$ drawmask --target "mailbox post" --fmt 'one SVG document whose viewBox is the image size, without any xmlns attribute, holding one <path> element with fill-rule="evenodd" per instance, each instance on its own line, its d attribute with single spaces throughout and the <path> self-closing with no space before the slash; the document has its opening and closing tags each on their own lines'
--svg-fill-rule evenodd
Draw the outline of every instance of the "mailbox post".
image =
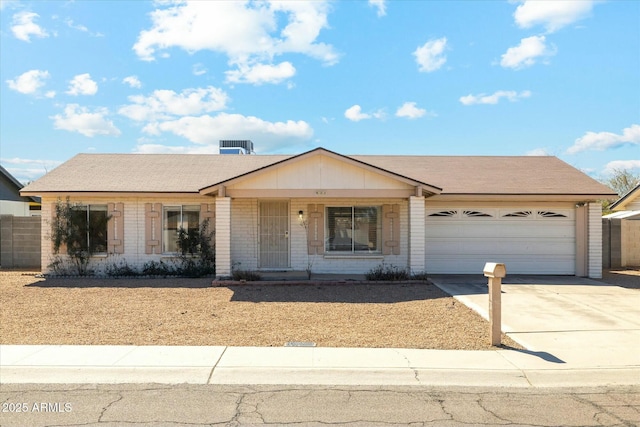
<svg viewBox="0 0 640 427">
<path fill-rule="evenodd" d="M 488 277 L 489 303 L 490 338 L 491 345 L 496 346 L 501 345 L 501 281 L 506 275 L 506 268 L 504 264 L 498 263 L 486 263 L 483 270 L 485 277 Z"/>
</svg>

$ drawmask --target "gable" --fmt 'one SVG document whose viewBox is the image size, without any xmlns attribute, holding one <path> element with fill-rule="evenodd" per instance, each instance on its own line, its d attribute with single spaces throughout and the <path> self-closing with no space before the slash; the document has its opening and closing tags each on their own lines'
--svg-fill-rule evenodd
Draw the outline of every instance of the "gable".
<svg viewBox="0 0 640 427">
<path fill-rule="evenodd" d="M 639 184 L 631 190 L 626 194 L 621 197 L 621 198 L 611 205 L 611 209 L 615 211 L 632 210 L 630 211 L 640 210 L 640 184 Z"/>
<path fill-rule="evenodd" d="M 307 196 L 348 197 L 370 197 L 374 196 L 395 197 L 406 197 L 424 192 L 438 195 L 442 189 L 383 168 L 349 157 L 338 154 L 322 148 L 319 148 L 266 166 L 228 180 L 215 183 L 200 190 L 200 194 L 210 195 L 215 193 L 232 197 L 303 197 Z"/>
<path fill-rule="evenodd" d="M 239 189 L 263 189 L 276 190 L 315 189 L 361 190 L 370 189 L 393 189 L 412 190 L 414 186 L 394 178 L 346 162 L 326 155 L 319 155 L 311 157 L 303 158 L 295 162 L 283 164 L 276 168 L 270 168 L 261 173 L 257 173 L 227 186 L 227 191 Z"/>
</svg>

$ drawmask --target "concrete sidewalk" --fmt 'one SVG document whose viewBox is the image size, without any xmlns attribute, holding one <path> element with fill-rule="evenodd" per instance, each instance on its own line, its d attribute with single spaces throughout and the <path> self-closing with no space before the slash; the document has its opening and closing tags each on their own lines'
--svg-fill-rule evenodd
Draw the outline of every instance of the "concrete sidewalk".
<svg viewBox="0 0 640 427">
<path fill-rule="evenodd" d="M 435 385 L 460 386 L 551 387 L 562 387 L 640 384 L 640 366 L 590 366 L 568 363 L 544 352 L 522 351 L 501 349 L 484 351 L 458 351 L 399 349 L 255 347 L 172 347 L 106 346 L 24 346 L 2 345 L 0 349 L 0 383 L 181 383 L 204 384 L 321 384 L 344 385 Z"/>
<path fill-rule="evenodd" d="M 0 383 L 182 383 L 205 384 L 289 384 L 494 386 L 515 387 L 568 387 L 640 384 L 640 291 L 605 285 L 596 281 L 571 277 L 514 276 L 506 278 L 502 293 L 503 331 L 529 350 L 499 349 L 483 351 L 458 351 L 403 349 L 276 347 L 80 346 L 28 346 L 0 345 Z M 488 304 L 486 279 L 480 276 L 435 276 L 431 281 L 486 317 Z"/>
</svg>

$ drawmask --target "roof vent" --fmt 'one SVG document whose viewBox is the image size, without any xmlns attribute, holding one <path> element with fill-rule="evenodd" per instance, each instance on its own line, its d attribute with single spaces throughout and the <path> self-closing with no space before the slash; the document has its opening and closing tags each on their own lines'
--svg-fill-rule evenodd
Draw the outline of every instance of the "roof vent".
<svg viewBox="0 0 640 427">
<path fill-rule="evenodd" d="M 242 155 L 249 154 L 255 154 L 253 147 L 253 142 L 250 140 L 219 140 L 219 150 L 220 154 L 238 154 Z"/>
</svg>

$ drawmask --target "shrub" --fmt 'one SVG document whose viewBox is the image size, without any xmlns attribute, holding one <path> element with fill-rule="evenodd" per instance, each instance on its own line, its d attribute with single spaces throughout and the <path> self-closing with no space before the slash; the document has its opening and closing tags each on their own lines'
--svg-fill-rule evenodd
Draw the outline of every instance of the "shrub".
<svg viewBox="0 0 640 427">
<path fill-rule="evenodd" d="M 88 219 L 87 212 L 79 205 L 72 205 L 68 197 L 64 203 L 59 199 L 54 207 L 55 215 L 51 221 L 50 238 L 53 244 L 53 253 L 57 256 L 49 267 L 57 273 L 56 269 L 64 269 L 67 274 L 73 269 L 77 275 L 84 276 L 94 273 L 88 269 L 92 254 L 92 249 L 88 244 L 88 235 L 93 231 L 106 229 L 110 216 L 95 216 Z M 68 255 L 69 263 L 60 262 L 58 255 L 62 250 Z"/>
<path fill-rule="evenodd" d="M 110 263 L 105 266 L 104 272 L 107 276 L 114 277 L 119 277 L 123 276 L 132 277 L 137 276 L 141 273 L 139 271 L 129 265 L 125 259 L 121 259 L 121 260 Z"/>
<path fill-rule="evenodd" d="M 258 272 L 250 270 L 233 270 L 232 275 L 233 280 L 238 281 L 242 280 L 249 281 L 258 281 L 262 279 L 262 276 Z"/>
<path fill-rule="evenodd" d="M 213 243 L 214 231 L 209 231 L 209 220 L 207 219 L 201 223 L 199 229 L 187 230 L 181 227 L 178 231 L 178 238 L 177 242 L 180 253 L 180 264 L 177 269 L 178 274 L 189 277 L 198 277 L 215 274 L 215 247 Z"/>
<path fill-rule="evenodd" d="M 176 267 L 168 264 L 162 261 L 150 261 L 143 264 L 142 274 L 150 276 L 160 276 L 164 277 L 176 275 L 178 274 Z"/>
<path fill-rule="evenodd" d="M 411 278 L 409 272 L 406 268 L 403 268 L 389 264 L 383 263 L 368 271 L 365 275 L 366 280 L 373 281 L 397 281 L 408 280 Z"/>
</svg>

